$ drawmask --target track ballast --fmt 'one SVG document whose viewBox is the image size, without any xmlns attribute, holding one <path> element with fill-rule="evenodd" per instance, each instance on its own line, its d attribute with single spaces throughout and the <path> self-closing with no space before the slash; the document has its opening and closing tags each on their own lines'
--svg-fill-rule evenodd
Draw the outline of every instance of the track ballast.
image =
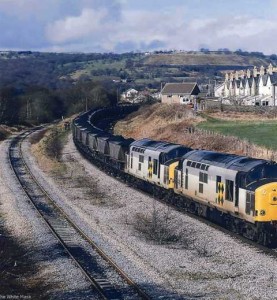
<svg viewBox="0 0 277 300">
<path fill-rule="evenodd" d="M 50 230 L 66 253 L 82 271 L 86 278 L 91 284 L 93 292 L 99 297 L 103 299 L 150 299 L 150 297 L 142 290 L 108 257 L 66 214 L 55 202 L 39 183 L 31 172 L 24 160 L 21 149 L 21 142 L 33 132 L 31 130 L 20 135 L 12 140 L 9 149 L 9 154 L 10 164 L 20 184 L 36 210 L 47 224 Z"/>
</svg>

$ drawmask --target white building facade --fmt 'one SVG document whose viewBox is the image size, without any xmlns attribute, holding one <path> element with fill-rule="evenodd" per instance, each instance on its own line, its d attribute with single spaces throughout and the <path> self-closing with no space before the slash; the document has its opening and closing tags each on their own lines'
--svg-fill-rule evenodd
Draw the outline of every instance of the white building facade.
<svg viewBox="0 0 277 300">
<path fill-rule="evenodd" d="M 262 66 L 258 70 L 256 66 L 251 70 L 244 70 L 226 73 L 225 77 L 224 88 L 221 89 L 221 96 L 224 102 L 228 103 L 236 102 L 245 105 L 275 106 L 277 106 L 277 67 L 274 67 L 270 64 L 267 69 Z"/>
</svg>

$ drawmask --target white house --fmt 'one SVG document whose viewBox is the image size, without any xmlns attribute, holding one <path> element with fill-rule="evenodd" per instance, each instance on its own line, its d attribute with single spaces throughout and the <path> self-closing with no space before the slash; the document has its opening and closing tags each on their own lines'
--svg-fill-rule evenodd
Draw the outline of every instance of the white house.
<svg viewBox="0 0 277 300">
<path fill-rule="evenodd" d="M 139 92 L 136 90 L 132 88 L 127 90 L 123 93 L 122 92 L 121 98 L 124 100 L 129 101 L 127 100 L 132 100 L 136 97 L 138 96 Z"/>
<path fill-rule="evenodd" d="M 222 84 L 216 85 L 214 91 L 215 98 L 216 97 L 222 97 L 224 94 L 225 85 L 223 82 Z"/>
<path fill-rule="evenodd" d="M 232 99 L 236 98 L 238 100 L 243 104 L 250 105 L 250 104 L 259 105 L 268 105 L 270 106 L 277 105 L 277 100 L 275 97 L 276 93 L 277 81 L 277 68 L 270 64 L 267 69 L 262 66 L 258 69 L 254 66 L 253 70 L 239 71 L 228 73 L 225 74 L 225 79 L 223 91 L 223 97 L 227 99 Z M 243 101 L 245 98 L 245 103 Z M 253 97 L 253 99 L 249 98 Z"/>
</svg>

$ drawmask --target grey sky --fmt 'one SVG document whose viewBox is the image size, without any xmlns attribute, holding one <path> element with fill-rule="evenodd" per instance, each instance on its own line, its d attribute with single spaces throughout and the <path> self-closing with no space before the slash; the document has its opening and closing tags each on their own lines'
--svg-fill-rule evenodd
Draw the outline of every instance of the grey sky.
<svg viewBox="0 0 277 300">
<path fill-rule="evenodd" d="M 97 52 L 114 52 L 141 51 L 169 49 L 197 50 L 202 47 L 207 47 L 211 49 L 224 48 L 235 50 L 239 48 L 249 51 L 261 51 L 267 54 L 277 53 L 277 45 L 275 41 L 275 29 L 277 25 L 276 13 L 277 9 L 277 0 L 231 0 L 108 0 L 0 0 L 0 23 L 2 30 L 0 37 L 0 50 L 19 50 Z"/>
</svg>

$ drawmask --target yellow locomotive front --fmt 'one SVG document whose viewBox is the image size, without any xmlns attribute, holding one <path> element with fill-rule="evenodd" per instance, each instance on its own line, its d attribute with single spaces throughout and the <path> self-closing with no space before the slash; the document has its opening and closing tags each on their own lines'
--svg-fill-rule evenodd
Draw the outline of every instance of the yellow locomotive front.
<svg viewBox="0 0 277 300">
<path fill-rule="evenodd" d="M 257 222 L 272 222 L 277 221 L 277 182 L 271 182 L 258 187 L 255 191 L 255 211 L 254 220 Z"/>
</svg>

